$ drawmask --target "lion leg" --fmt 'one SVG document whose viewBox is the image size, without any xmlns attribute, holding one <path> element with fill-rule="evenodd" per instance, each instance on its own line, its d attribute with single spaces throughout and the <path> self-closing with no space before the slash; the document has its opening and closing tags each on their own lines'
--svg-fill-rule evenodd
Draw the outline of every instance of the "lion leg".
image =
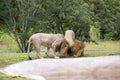
<svg viewBox="0 0 120 80">
<path fill-rule="evenodd" d="M 55 58 L 59 58 L 60 57 L 56 56 L 56 46 L 52 46 L 53 52 L 54 59 Z"/>
<path fill-rule="evenodd" d="M 43 58 L 40 54 L 40 49 L 38 48 L 36 48 L 36 56 L 41 59 L 42 58 Z"/>
<path fill-rule="evenodd" d="M 42 58 L 43 58 L 40 54 L 40 43 L 39 45 L 37 41 L 34 41 L 33 44 L 35 46 L 36 52 L 36 56 L 41 59 Z"/>
<path fill-rule="evenodd" d="M 58 45 L 59 47 L 60 43 L 61 45 L 62 39 L 56 39 L 53 43 L 51 48 L 53 49 L 53 55 L 55 58 L 59 58 L 60 57 L 56 56 L 56 49 Z"/>
<path fill-rule="evenodd" d="M 47 47 L 47 51 L 45 53 L 47 56 L 48 57 L 50 56 L 48 54 L 50 47 Z"/>
</svg>

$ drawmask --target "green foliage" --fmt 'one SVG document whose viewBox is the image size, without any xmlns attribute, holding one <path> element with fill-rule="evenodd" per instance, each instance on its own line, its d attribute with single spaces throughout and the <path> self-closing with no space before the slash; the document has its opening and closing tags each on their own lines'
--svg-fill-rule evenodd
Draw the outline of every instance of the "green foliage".
<svg viewBox="0 0 120 80">
<path fill-rule="evenodd" d="M 18 48 L 16 43 L 14 39 L 12 39 L 9 35 L 5 33 L 1 33 L 0 36 L 0 49 L 6 51 L 7 50 L 14 51 L 18 51 Z"/>
<path fill-rule="evenodd" d="M 82 0 L 57 0 L 51 1 L 53 0 L 49 1 L 51 0 L 44 2 L 41 7 L 41 13 L 40 11 L 41 16 L 38 18 L 43 20 L 41 21 L 39 21 L 40 29 L 42 28 L 43 30 L 42 25 L 44 28 L 43 32 L 44 31 L 56 33 L 63 33 L 63 35 L 65 31 L 69 29 L 71 29 L 75 31 L 76 35 L 77 38 L 80 39 L 84 39 L 82 40 L 89 39 L 89 27 L 90 23 L 92 23 L 90 19 L 91 16 L 89 15 L 92 15 L 92 11 L 91 13 L 90 10 L 91 6 L 90 6 Z M 46 25 L 47 23 L 47 27 Z"/>
<path fill-rule="evenodd" d="M 120 27 L 120 22 L 119 17 L 120 19 L 119 15 L 120 17 L 120 1 L 118 0 L 99 0 L 95 2 L 94 3 L 95 8 L 94 6 L 95 10 L 94 8 L 95 12 L 95 20 L 99 22 L 100 22 L 101 29 L 100 31 L 101 35 L 101 39 L 112 40 L 119 40 L 120 38 L 120 34 L 119 36 L 120 32 L 120 28 L 119 25 Z"/>
<path fill-rule="evenodd" d="M 96 40 L 94 41 L 99 40 L 100 40 L 100 27 L 98 23 L 96 22 L 94 26 L 93 27 L 91 24 L 89 33 L 90 35 L 90 39 L 92 40 Z"/>
<path fill-rule="evenodd" d="M 6 16 L 8 18 L 4 18 L 4 20 L 6 24 L 7 25 L 3 27 L 7 27 L 3 30 L 7 33 L 9 33 L 10 36 L 15 40 L 18 45 L 19 48 L 21 52 L 26 52 L 27 50 L 27 44 L 28 46 L 27 42 L 30 35 L 32 34 L 31 31 L 34 27 L 30 27 L 34 24 L 30 22 L 34 21 L 34 16 L 36 12 L 37 11 L 39 6 L 37 5 L 39 2 L 40 1 L 29 0 L 25 1 L 27 0 L 4 0 L 5 7 L 3 8 L 7 9 L 7 13 L 10 15 Z"/>
</svg>

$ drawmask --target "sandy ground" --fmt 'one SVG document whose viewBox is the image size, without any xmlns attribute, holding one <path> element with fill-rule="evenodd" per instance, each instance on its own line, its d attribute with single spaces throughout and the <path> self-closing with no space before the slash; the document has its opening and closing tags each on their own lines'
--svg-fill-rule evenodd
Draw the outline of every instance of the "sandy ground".
<svg viewBox="0 0 120 80">
<path fill-rule="evenodd" d="M 35 80 L 120 80 L 120 56 L 101 56 L 103 57 L 98 57 L 78 58 L 56 59 L 39 59 L 30 61 L 26 61 L 15 64 L 8 66 L 1 70 L 0 71 L 8 75 L 13 76 L 20 76 L 28 78 Z"/>
</svg>

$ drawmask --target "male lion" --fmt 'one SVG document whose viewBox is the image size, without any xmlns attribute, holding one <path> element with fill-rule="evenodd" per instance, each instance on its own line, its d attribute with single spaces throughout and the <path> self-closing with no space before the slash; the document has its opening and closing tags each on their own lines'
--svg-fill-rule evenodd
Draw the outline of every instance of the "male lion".
<svg viewBox="0 0 120 80">
<path fill-rule="evenodd" d="M 84 43 L 80 41 L 75 39 L 75 35 L 74 31 L 70 30 L 67 30 L 65 33 L 65 39 L 68 41 L 69 45 L 68 53 L 69 55 L 73 55 L 79 57 L 80 56 L 84 56 L 84 47 L 85 47 Z"/>
</svg>

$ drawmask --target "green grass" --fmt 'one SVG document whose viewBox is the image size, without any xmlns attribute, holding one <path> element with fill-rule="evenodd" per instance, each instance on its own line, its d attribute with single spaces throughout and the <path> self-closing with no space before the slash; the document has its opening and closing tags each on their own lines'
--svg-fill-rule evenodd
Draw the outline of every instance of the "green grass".
<svg viewBox="0 0 120 80">
<path fill-rule="evenodd" d="M 0 55 L 0 68 L 2 68 L 8 65 L 13 64 L 18 62 L 27 61 L 28 61 L 28 58 L 26 53 L 3 53 L 1 54 Z M 0 80 L 28 80 L 26 78 L 20 77 L 8 76 L 2 73 L 0 73 Z M 34 53 L 29 54 L 31 55 L 32 59 L 37 59 L 36 56 L 36 54 Z M 42 56 L 46 58 L 46 55 L 42 54 Z M 52 57 L 54 56 L 50 55 L 49 54 L 50 58 L 54 58 Z"/>
<path fill-rule="evenodd" d="M 120 41 L 98 41 L 97 43 L 99 44 L 91 43 L 93 42 L 87 43 L 89 42 L 86 43 L 85 41 L 85 50 L 107 50 L 114 51 L 112 50 L 116 51 L 120 50 Z"/>
<path fill-rule="evenodd" d="M 27 59 L 26 54 L 17 54 L 11 53 L 13 54 L 9 53 L 3 53 L 1 54 L 0 55 L 0 68 L 4 67 L 8 65 L 22 61 L 28 60 Z M 27 80 L 26 78 L 18 77 L 8 76 L 4 75 L 6 74 L 0 73 L 0 80 Z"/>
<path fill-rule="evenodd" d="M 92 57 L 105 56 L 109 56 L 116 55 L 120 55 L 120 51 L 108 52 L 104 51 L 106 52 L 86 52 L 85 56 L 83 57 Z"/>
<path fill-rule="evenodd" d="M 0 33 L 0 50 L 7 51 L 5 50 L 9 51 L 7 50 L 13 51 L 17 51 L 18 49 L 16 41 L 7 34 L 6 33 L 2 33 L 1 35 Z"/>
<path fill-rule="evenodd" d="M 92 42 L 88 43 L 89 42 L 85 43 L 85 50 L 88 50 L 89 52 L 86 52 L 85 57 L 91 57 L 104 56 L 116 55 L 120 55 L 120 41 L 98 41 L 97 43 L 99 44 L 91 43 Z M 90 50 L 91 51 L 89 51 L 89 50 Z M 91 52 L 92 51 L 94 52 Z"/>
<path fill-rule="evenodd" d="M 0 80 L 28 80 L 25 78 L 13 76 L 6 76 L 5 74 L 1 73 L 0 74 Z"/>
<path fill-rule="evenodd" d="M 120 41 L 113 41 L 115 42 L 111 41 L 107 41 L 101 42 L 100 40 L 97 45 L 93 43 L 85 43 L 85 47 L 86 45 L 85 49 L 86 50 L 85 52 L 85 56 L 83 57 L 90 57 L 105 56 L 116 55 L 120 55 Z M 8 65 L 13 64 L 19 62 L 26 61 L 28 60 L 27 55 L 26 53 L 3 53 L 1 54 L 0 55 L 0 68 L 2 68 Z M 0 80 L 28 80 L 25 78 L 20 77 L 8 76 L 2 73 L 0 73 Z M 34 59 L 36 59 L 36 55 L 35 53 L 31 53 L 31 57 Z M 87 50 L 97 50 L 99 51 L 94 51 L 92 52 Z M 46 55 L 44 54 L 41 55 L 44 57 L 46 57 Z M 68 56 L 66 57 L 61 57 L 64 58 L 71 58 Z M 52 54 L 51 56 L 50 54 L 50 58 L 53 58 Z M 102 50 L 104 51 L 101 51 Z"/>
<path fill-rule="evenodd" d="M 28 60 L 27 59 L 27 55 L 22 53 L 4 53 L 0 54 L 1 59 L 0 57 L 0 65 L 1 63 L 0 67 L 6 67 L 4 66 L 8 65 L 22 61 Z"/>
<path fill-rule="evenodd" d="M 28 58 L 27 53 L 3 53 L 1 54 L 0 55 L 0 68 L 5 67 L 7 65 L 13 64 L 18 62 L 27 61 L 28 61 Z M 37 53 L 30 53 L 31 56 L 33 60 L 36 59 L 37 59 L 36 54 Z M 41 55 L 46 58 L 47 56 L 44 54 Z M 49 54 L 50 58 L 53 58 L 53 56 Z"/>
</svg>

